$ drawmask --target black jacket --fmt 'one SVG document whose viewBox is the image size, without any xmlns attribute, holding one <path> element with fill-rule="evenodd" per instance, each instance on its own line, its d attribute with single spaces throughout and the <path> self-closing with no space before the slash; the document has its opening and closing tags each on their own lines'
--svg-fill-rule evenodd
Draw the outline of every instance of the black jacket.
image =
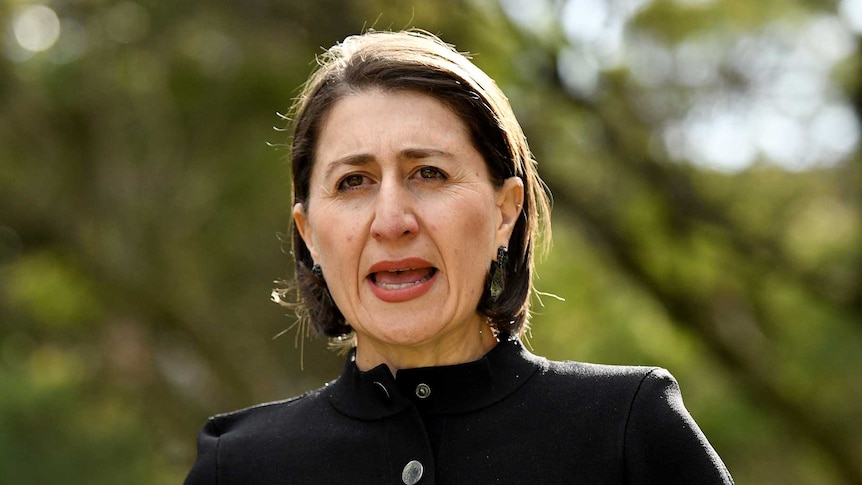
<svg viewBox="0 0 862 485">
<path fill-rule="evenodd" d="M 731 484 L 731 476 L 683 405 L 677 382 L 661 368 L 607 366 L 570 362 L 552 362 L 529 353 L 518 341 L 502 342 L 479 361 L 460 365 L 400 370 L 395 379 L 385 365 L 362 373 L 350 357 L 341 376 L 326 386 L 298 397 L 213 417 L 205 425 L 198 438 L 199 456 L 186 480 L 185 485 L 356 484 Z"/>
</svg>

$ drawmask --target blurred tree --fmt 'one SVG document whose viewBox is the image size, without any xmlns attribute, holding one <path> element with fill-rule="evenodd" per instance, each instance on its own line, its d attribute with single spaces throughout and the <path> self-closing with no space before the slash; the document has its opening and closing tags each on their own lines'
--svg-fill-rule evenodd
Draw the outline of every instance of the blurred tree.
<svg viewBox="0 0 862 485">
<path fill-rule="evenodd" d="M 622 315 L 628 320 L 639 313 L 635 306 L 660 304 L 661 316 L 695 339 L 746 398 L 758 403 L 759 412 L 781 421 L 770 453 L 796 458 L 797 467 L 762 467 L 771 458 L 755 451 L 744 431 L 726 453 L 732 469 L 756 482 L 823 483 L 826 478 L 841 483 L 862 483 L 859 406 L 847 403 L 847 395 L 859 395 L 858 362 L 860 309 L 859 196 L 858 118 L 851 111 L 856 83 L 841 87 L 831 76 L 845 66 L 859 64 L 855 38 L 839 18 L 824 11 L 806 11 L 806 5 L 764 5 L 736 2 L 542 2 L 553 27 L 534 29 L 536 22 L 524 22 L 523 2 L 504 2 L 513 19 L 533 31 L 526 45 L 542 46 L 546 65 L 525 76 L 528 84 L 545 88 L 523 108 L 533 115 L 522 116 L 556 197 L 556 218 L 573 217 L 590 243 L 586 249 L 612 265 L 640 295 Z M 594 313 L 603 303 L 592 300 L 581 308 L 589 322 L 601 321 Z M 651 350 L 658 359 L 670 359 L 666 340 Z M 620 294 L 609 291 L 597 297 L 618 306 Z M 728 413 L 720 420 L 725 424 L 752 419 Z M 782 443 L 781 435 L 801 436 L 802 442 Z M 697 365 L 697 359 L 686 358 L 681 373 Z M 615 37 L 614 25 L 623 25 L 625 38 Z M 781 93 L 782 83 L 794 83 L 790 93 Z M 654 340 L 640 333 L 639 345 Z M 691 379 L 710 375 L 701 368 Z M 837 133 L 823 132 L 821 122 Z M 763 130 L 752 137 L 746 129 Z"/>
<path fill-rule="evenodd" d="M 284 133 L 271 130 L 312 68 L 312 56 L 346 36 L 370 28 L 422 27 L 469 51 L 509 94 L 555 197 L 553 250 L 539 270 L 538 288 L 567 298 L 567 303 L 544 297 L 530 340 L 536 351 L 554 358 L 663 365 L 679 376 L 688 405 L 740 483 L 862 484 L 862 410 L 859 378 L 862 311 L 862 159 L 858 154 L 860 93 L 857 3 L 635 0 L 488 0 L 425 2 L 382 0 L 299 2 L 169 3 L 66 0 L 47 4 L 0 2 L 4 47 L 0 73 L 0 483 L 180 483 L 194 456 L 194 435 L 208 414 L 304 392 L 336 376 L 343 359 L 326 351 L 322 340 L 297 341 L 291 318 L 267 300 L 273 280 L 288 275 L 289 256 L 276 235 L 286 231 L 290 206 Z"/>
</svg>

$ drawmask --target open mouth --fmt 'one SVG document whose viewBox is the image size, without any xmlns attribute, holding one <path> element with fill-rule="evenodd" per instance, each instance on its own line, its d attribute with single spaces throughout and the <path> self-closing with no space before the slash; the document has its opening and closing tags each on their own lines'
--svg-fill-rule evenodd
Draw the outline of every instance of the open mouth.
<svg viewBox="0 0 862 485">
<path fill-rule="evenodd" d="M 425 267 L 423 268 L 408 268 L 389 271 L 379 271 L 369 275 L 371 282 L 376 286 L 382 289 L 392 291 L 404 289 L 421 284 L 431 279 L 436 274 L 437 269 L 433 267 Z"/>
</svg>

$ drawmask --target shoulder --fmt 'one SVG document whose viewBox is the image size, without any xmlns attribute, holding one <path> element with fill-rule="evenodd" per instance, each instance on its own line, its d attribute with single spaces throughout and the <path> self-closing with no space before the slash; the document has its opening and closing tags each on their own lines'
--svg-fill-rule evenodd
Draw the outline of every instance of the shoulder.
<svg viewBox="0 0 862 485">
<path fill-rule="evenodd" d="M 612 379 L 641 379 L 656 370 L 664 370 L 658 367 L 644 366 L 612 365 L 589 363 L 569 360 L 563 361 L 550 360 L 538 357 L 539 362 L 544 361 L 544 365 L 539 365 L 544 372 L 554 374 L 571 376 L 579 378 Z"/>
<path fill-rule="evenodd" d="M 534 400 L 538 407 L 548 412 L 561 413 L 577 412 L 590 417 L 590 422 L 597 426 L 609 425 L 623 434 L 631 432 L 631 428 L 651 427 L 670 418 L 689 417 L 683 405 L 678 383 L 669 371 L 661 367 L 594 364 L 574 361 L 554 361 L 536 357 L 539 369 L 527 388 L 528 399 Z"/>
<path fill-rule="evenodd" d="M 209 418 L 198 435 L 197 443 L 198 453 L 197 458 L 184 483 L 190 485 L 221 483 L 248 483 L 248 470 L 258 470 L 260 475 L 255 475 L 256 483 L 276 483 L 270 479 L 277 470 L 271 464 L 278 458 L 285 467 L 292 450 L 297 450 L 296 444 L 313 443 L 322 426 L 340 426 L 338 415 L 327 402 L 327 385 L 316 390 L 285 400 L 264 403 L 231 412 L 216 415 Z"/>
<path fill-rule="evenodd" d="M 668 371 L 658 367 L 595 364 L 573 361 L 555 361 L 530 355 L 538 369 L 518 394 L 522 402 L 529 405 L 541 416 L 557 416 L 564 422 L 574 423 L 578 428 L 595 430 L 609 439 L 613 436 L 622 441 L 633 409 L 638 406 L 649 408 L 657 403 L 660 392 L 653 390 L 667 386 L 674 387 L 676 382 Z"/>
<path fill-rule="evenodd" d="M 244 436 L 261 436 L 272 430 L 276 424 L 280 427 L 288 429 L 314 419 L 314 415 L 326 411 L 326 407 L 319 404 L 326 401 L 325 392 L 331 382 L 322 387 L 288 399 L 263 403 L 229 412 L 217 414 L 209 418 L 205 427 L 204 431 L 217 436 L 231 435 L 237 438 Z"/>
<path fill-rule="evenodd" d="M 632 484 L 677 484 L 690 483 L 729 484 L 734 483 L 726 468 L 684 405 L 678 382 L 670 372 L 660 367 L 600 365 L 569 361 L 557 362 L 537 358 L 540 362 L 540 370 L 535 379 L 534 394 L 540 394 L 542 399 L 536 399 L 543 411 L 549 407 L 557 417 L 564 416 L 577 425 L 580 434 L 596 433 L 591 445 L 607 440 L 614 441 L 607 451 L 613 454 L 620 453 L 625 464 L 625 472 Z"/>
<path fill-rule="evenodd" d="M 622 399 L 634 399 L 645 384 L 649 387 L 676 386 L 676 382 L 672 375 L 666 369 L 652 366 L 631 366 L 598 364 L 573 361 L 554 361 L 536 357 L 539 368 L 538 379 L 539 383 L 552 386 L 560 390 L 567 390 L 579 393 L 587 391 L 595 395 L 615 396 Z"/>
<path fill-rule="evenodd" d="M 661 367 L 641 366 L 604 365 L 570 361 L 546 361 L 539 374 L 538 383 L 540 387 L 552 389 L 566 401 L 604 406 L 613 410 L 629 429 L 644 426 L 656 429 L 656 425 L 681 420 L 693 423 L 684 405 L 678 382 L 669 371 Z"/>
</svg>

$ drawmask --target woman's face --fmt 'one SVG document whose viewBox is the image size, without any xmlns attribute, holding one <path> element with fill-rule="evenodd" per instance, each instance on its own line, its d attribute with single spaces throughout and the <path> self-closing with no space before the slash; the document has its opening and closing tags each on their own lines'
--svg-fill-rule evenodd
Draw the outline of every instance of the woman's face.
<svg viewBox="0 0 862 485">
<path fill-rule="evenodd" d="M 485 319 L 476 310 L 490 265 L 499 246 L 507 246 L 523 200 L 523 183 L 516 176 L 506 180 L 502 188 L 493 187 L 485 161 L 472 144 L 467 127 L 447 106 L 427 95 L 410 92 L 385 92 L 374 89 L 340 99 L 329 112 L 316 146 L 307 204 L 294 206 L 295 223 L 315 262 L 320 265 L 335 303 L 356 332 L 360 354 L 368 346 L 379 352 L 396 347 L 431 348 L 444 353 L 474 333 L 478 335 Z"/>
</svg>

